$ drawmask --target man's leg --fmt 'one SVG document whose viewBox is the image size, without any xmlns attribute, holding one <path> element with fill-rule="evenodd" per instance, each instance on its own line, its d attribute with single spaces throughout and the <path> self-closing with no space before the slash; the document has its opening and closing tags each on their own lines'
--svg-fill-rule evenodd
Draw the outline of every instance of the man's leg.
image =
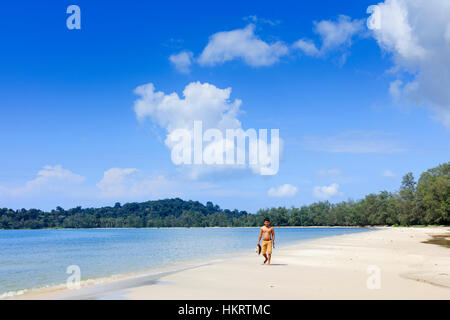
<svg viewBox="0 0 450 320">
<path fill-rule="evenodd" d="M 264 264 L 268 261 L 267 252 L 267 242 L 263 241 L 262 248 L 262 255 L 263 255 L 265 259 Z"/>
<path fill-rule="evenodd" d="M 268 259 L 267 257 L 268 261 L 268 265 L 270 265 L 271 258 L 271 254 L 268 254 Z"/>
</svg>

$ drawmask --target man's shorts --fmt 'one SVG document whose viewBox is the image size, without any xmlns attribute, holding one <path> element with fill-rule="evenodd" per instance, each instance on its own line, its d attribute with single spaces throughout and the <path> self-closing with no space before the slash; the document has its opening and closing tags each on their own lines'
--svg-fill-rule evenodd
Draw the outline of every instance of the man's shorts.
<svg viewBox="0 0 450 320">
<path fill-rule="evenodd" d="M 260 253 L 265 254 L 272 254 L 272 242 L 271 240 L 267 241 L 264 241 L 263 239 L 262 244 L 262 252 Z"/>
</svg>

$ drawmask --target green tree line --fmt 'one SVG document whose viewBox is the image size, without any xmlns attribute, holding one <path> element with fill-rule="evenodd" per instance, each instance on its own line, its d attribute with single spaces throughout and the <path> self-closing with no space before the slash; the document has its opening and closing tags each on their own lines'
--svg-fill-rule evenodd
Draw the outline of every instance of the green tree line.
<svg viewBox="0 0 450 320">
<path fill-rule="evenodd" d="M 255 215 L 245 211 L 222 209 L 209 201 L 205 205 L 197 201 L 185 201 L 180 198 L 124 204 L 116 203 L 113 207 L 89 208 L 78 207 L 66 210 L 60 207 L 50 211 L 31 209 L 14 210 L 5 208 L 0 209 L 0 229 L 75 228 L 172 227 L 199 227 L 260 226 L 265 217 L 269 217 L 273 225 L 280 226 L 355 226 L 378 225 L 426 225 L 431 224 L 450 225 L 450 161 L 423 172 L 416 183 L 412 173 L 407 173 L 403 178 L 400 188 L 397 192 L 382 191 L 376 194 L 370 194 L 358 201 L 351 200 L 333 204 L 327 201 L 323 201 L 304 206 L 287 208 L 283 207 L 260 209 Z"/>
</svg>

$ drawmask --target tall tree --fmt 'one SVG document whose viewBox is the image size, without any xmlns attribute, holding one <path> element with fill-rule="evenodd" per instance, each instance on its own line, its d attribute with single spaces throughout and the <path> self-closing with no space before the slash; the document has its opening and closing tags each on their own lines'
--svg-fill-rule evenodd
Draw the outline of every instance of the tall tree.
<svg viewBox="0 0 450 320">
<path fill-rule="evenodd" d="M 419 202 L 419 210 L 423 212 L 424 216 L 424 221 L 429 224 L 450 224 L 450 162 L 439 165 L 439 166 L 428 170 L 422 174 L 418 182 L 417 191 L 417 195 Z"/>
</svg>

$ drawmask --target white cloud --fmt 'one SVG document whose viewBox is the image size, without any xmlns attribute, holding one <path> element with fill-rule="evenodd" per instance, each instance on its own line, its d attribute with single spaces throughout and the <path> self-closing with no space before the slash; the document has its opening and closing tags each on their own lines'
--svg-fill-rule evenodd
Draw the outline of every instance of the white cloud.
<svg viewBox="0 0 450 320">
<path fill-rule="evenodd" d="M 387 169 L 388 170 L 384 170 L 382 173 L 382 176 L 385 177 L 395 177 L 395 175 L 392 171 Z"/>
<path fill-rule="evenodd" d="M 62 192 L 67 191 L 68 187 L 82 183 L 85 179 L 84 177 L 74 173 L 69 170 L 65 169 L 60 165 L 52 166 L 48 165 L 39 171 L 36 178 L 25 183 L 25 185 L 21 187 L 9 189 L 10 196 L 20 196 L 24 195 L 26 196 L 50 191 L 55 192 Z"/>
<path fill-rule="evenodd" d="M 138 170 L 134 168 L 127 168 L 123 169 L 119 168 L 112 168 L 106 171 L 105 170 L 103 177 L 97 185 L 100 190 L 103 197 L 113 197 L 122 196 L 128 188 L 124 183 L 129 179 L 132 174 L 137 172 Z"/>
<path fill-rule="evenodd" d="M 37 172 L 36 176 L 20 185 L 12 186 L 0 186 L 0 201 L 5 207 L 16 208 L 38 207 L 42 208 L 44 206 L 49 209 L 48 205 L 52 204 L 50 208 L 63 203 L 73 206 L 78 205 L 77 199 L 85 199 L 93 194 L 87 185 L 84 183 L 86 179 L 82 176 L 62 167 L 61 165 L 47 165 Z"/>
<path fill-rule="evenodd" d="M 280 21 L 278 20 L 272 20 L 264 18 L 259 17 L 255 15 L 249 15 L 251 16 L 244 17 L 243 20 L 245 21 L 249 21 L 255 24 L 267 24 L 271 26 L 274 26 L 280 24 Z"/>
<path fill-rule="evenodd" d="M 168 180 L 163 176 L 151 177 L 145 175 L 137 169 L 133 168 L 112 168 L 104 172 L 103 178 L 96 185 L 100 192 L 99 197 L 124 200 L 129 199 L 134 200 L 154 198 L 160 196 L 168 197 L 169 196 L 176 196 L 180 194 L 175 191 L 176 187 L 176 183 Z"/>
<path fill-rule="evenodd" d="M 290 197 L 295 196 L 298 191 L 298 188 L 292 185 L 288 184 L 287 184 L 282 185 L 277 187 L 273 187 L 268 190 L 268 195 L 272 197 Z"/>
<path fill-rule="evenodd" d="M 353 21 L 350 17 L 341 14 L 336 21 L 328 20 L 323 20 L 319 22 L 314 22 L 314 32 L 320 36 L 321 40 L 321 45 L 320 50 L 311 40 L 305 39 L 301 39 L 295 42 L 292 46 L 294 49 L 298 49 L 302 51 L 307 55 L 312 56 L 323 56 L 333 50 L 351 47 L 353 37 L 362 32 L 363 30 L 363 20 L 354 19 Z M 345 60 L 346 54 L 343 55 Z"/>
<path fill-rule="evenodd" d="M 301 39 L 293 43 L 292 47 L 295 49 L 298 49 L 302 51 L 307 55 L 310 56 L 314 56 L 319 55 L 320 51 L 312 41 L 308 39 Z"/>
<path fill-rule="evenodd" d="M 203 198 L 210 196 L 226 197 L 231 196 L 251 197 L 256 195 L 248 191 L 244 192 L 224 189 L 217 185 L 206 182 L 167 178 L 161 175 L 150 175 L 135 168 L 112 168 L 105 171 L 101 180 L 96 183 L 85 183 L 86 179 L 82 176 L 64 168 L 59 165 L 54 166 L 46 166 L 38 172 L 37 176 L 18 187 L 7 187 L 0 185 L 0 200 L 5 207 L 18 208 L 37 208 L 49 210 L 59 205 L 65 207 L 86 206 L 102 206 L 111 201 L 144 201 L 154 199 L 181 197 Z M 189 188 L 185 189 L 188 183 Z"/>
<path fill-rule="evenodd" d="M 317 171 L 317 174 L 321 176 L 325 176 L 332 177 L 337 176 L 341 174 L 341 170 L 334 168 L 330 168 L 332 169 L 321 169 Z"/>
<path fill-rule="evenodd" d="M 321 52 L 328 51 L 339 47 L 343 45 L 350 46 L 352 43 L 352 38 L 357 34 L 363 30 L 363 20 L 354 19 L 352 21 L 350 17 L 344 15 L 340 15 L 337 21 L 325 20 L 315 23 L 315 32 L 321 36 L 322 40 Z"/>
<path fill-rule="evenodd" d="M 170 55 L 169 60 L 180 73 L 184 73 L 186 74 L 190 72 L 190 67 L 193 61 L 193 53 L 189 51 L 182 51 L 179 53 Z"/>
<path fill-rule="evenodd" d="M 174 143 L 171 137 L 175 130 L 182 129 L 187 130 L 193 137 L 193 131 L 194 121 L 202 121 L 202 126 L 203 132 L 209 129 L 218 129 L 225 138 L 227 129 L 242 129 L 241 123 L 237 118 L 242 101 L 238 99 L 230 100 L 231 88 L 221 89 L 207 83 L 193 82 L 186 86 L 183 92 L 181 99 L 177 93 L 166 94 L 160 91 L 156 92 L 153 84 L 151 83 L 137 87 L 134 92 L 141 97 L 134 102 L 134 109 L 139 120 L 142 121 L 148 117 L 155 123 L 166 130 L 167 134 L 165 142 L 166 146 L 172 151 L 174 147 Z M 201 165 L 189 166 L 189 175 L 194 179 L 204 174 L 210 174 L 219 171 L 227 171 L 237 169 L 245 169 L 249 168 L 255 173 L 259 173 L 266 168 L 271 167 L 271 162 L 267 166 L 257 165 L 237 165 L 233 166 L 229 165 Z M 203 142 L 204 155 L 209 150 L 213 150 L 214 143 L 220 143 L 214 141 L 208 142 Z M 270 143 L 264 144 L 270 150 Z M 264 143 L 260 138 L 258 143 Z M 234 142 L 229 143 L 234 146 Z"/>
<path fill-rule="evenodd" d="M 305 137 L 303 140 L 303 147 L 308 150 L 321 152 L 342 153 L 362 154 L 369 153 L 382 153 L 387 154 L 401 152 L 405 151 L 405 149 L 399 146 L 397 142 L 393 140 L 390 134 L 381 132 L 347 131 L 334 136 L 324 137 Z"/>
<path fill-rule="evenodd" d="M 135 89 L 135 93 L 141 97 L 135 101 L 134 109 L 139 121 L 149 117 L 160 126 L 167 129 L 169 133 L 176 129 L 192 129 L 194 120 L 199 120 L 203 121 L 203 129 L 214 128 L 240 128 L 241 124 L 237 117 L 242 101 L 238 99 L 230 101 L 231 88 L 220 89 L 209 83 L 192 82 L 186 86 L 183 92 L 183 98 L 180 98 L 177 93 L 166 94 L 160 91 L 156 92 L 153 84 L 151 83 L 140 86 Z"/>
<path fill-rule="evenodd" d="M 196 61 L 198 63 L 203 66 L 212 66 L 224 63 L 231 60 L 240 59 L 249 65 L 254 67 L 269 66 L 278 62 L 281 57 L 289 55 L 291 50 L 289 49 L 299 50 L 310 56 L 324 56 L 329 52 L 333 50 L 347 48 L 351 46 L 353 38 L 363 30 L 363 20 L 352 19 L 344 15 L 340 15 L 336 21 L 329 20 L 325 20 L 318 22 L 314 22 L 314 32 L 320 36 L 321 40 L 321 47 L 319 48 L 310 39 L 300 39 L 293 43 L 290 47 L 281 41 L 277 41 L 269 43 L 261 39 L 255 32 L 257 23 L 266 23 L 273 26 L 279 23 L 267 19 L 263 19 L 256 16 L 249 16 L 243 19 L 251 22 L 245 28 L 228 31 L 217 32 L 210 37 L 208 43 Z M 184 51 L 178 54 L 170 56 L 170 60 L 180 72 L 189 73 L 189 68 L 193 62 L 193 54 L 189 51 Z M 345 52 L 341 55 L 344 62 L 348 53 Z"/>
<path fill-rule="evenodd" d="M 328 199 L 333 196 L 342 194 L 339 191 L 339 185 L 336 183 L 332 183 L 331 185 L 327 186 L 318 186 L 314 187 L 313 192 L 313 196 L 320 199 Z"/>
<path fill-rule="evenodd" d="M 236 59 L 241 59 L 249 65 L 254 67 L 267 66 L 271 65 L 279 61 L 280 57 L 287 55 L 289 50 L 285 44 L 279 41 L 272 43 L 268 43 L 260 39 L 255 33 L 255 24 L 248 24 L 245 28 L 229 31 L 225 31 L 216 33 L 211 36 L 207 45 L 198 59 L 198 64 L 206 66 L 212 66 Z"/>
<path fill-rule="evenodd" d="M 221 188 L 219 185 L 206 182 L 178 179 L 172 179 L 161 175 L 153 176 L 147 174 L 135 168 L 112 168 L 105 171 L 103 177 L 96 185 L 99 192 L 96 197 L 100 199 L 112 199 L 115 201 L 141 201 L 155 199 L 179 197 L 192 197 L 196 198 L 208 196 L 216 196 L 223 197 L 236 196 L 246 197 L 255 195 L 248 191 L 241 192 L 236 190 L 229 190 Z M 188 183 L 189 187 L 185 188 Z"/>
<path fill-rule="evenodd" d="M 368 20 L 368 25 L 379 45 L 383 50 L 391 54 L 398 77 L 403 77 L 402 71 L 406 73 L 409 79 L 412 75 L 412 80 L 399 82 L 395 80 L 391 85 L 390 91 L 396 98 L 401 97 L 413 104 L 427 106 L 434 111 L 434 118 L 450 129 L 450 30 L 449 24 L 450 18 L 450 0 L 417 0 L 413 1 L 397 0 L 387 0 L 369 8 L 367 13 L 372 13 Z"/>
<path fill-rule="evenodd" d="M 403 84 L 404 83 L 400 80 L 396 80 L 391 82 L 389 87 L 389 91 L 391 95 L 395 100 L 399 100 L 401 96 L 402 92 L 401 91 L 401 87 Z"/>
</svg>

